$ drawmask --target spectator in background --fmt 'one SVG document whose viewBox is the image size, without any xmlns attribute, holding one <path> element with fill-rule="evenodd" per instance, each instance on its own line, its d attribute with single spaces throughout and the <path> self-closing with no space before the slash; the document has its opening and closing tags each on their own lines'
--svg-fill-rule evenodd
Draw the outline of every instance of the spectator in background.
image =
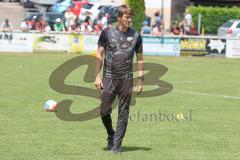
<svg viewBox="0 0 240 160">
<path fill-rule="evenodd" d="M 194 25 L 193 23 L 190 27 L 189 31 L 185 34 L 189 35 L 199 35 L 195 26 Z"/>
<path fill-rule="evenodd" d="M 163 19 L 162 16 L 161 17 L 159 12 L 157 12 L 154 14 L 155 18 L 155 25 L 158 27 L 160 27 L 162 24 Z"/>
<path fill-rule="evenodd" d="M 141 30 L 141 34 L 151 34 L 151 29 L 148 25 L 148 22 L 145 20 L 143 23 L 144 26 L 143 26 Z"/>
<path fill-rule="evenodd" d="M 93 31 L 93 29 L 92 25 L 93 25 L 89 14 L 90 14 L 87 10 L 86 13 L 86 17 L 84 21 L 81 25 L 81 32 L 89 33 Z"/>
<path fill-rule="evenodd" d="M 190 31 L 190 28 L 192 24 L 192 16 L 189 12 L 188 9 L 186 9 L 184 15 L 184 19 L 183 23 L 184 33 L 185 34 Z"/>
<path fill-rule="evenodd" d="M 67 30 L 68 31 L 72 30 L 71 27 L 72 26 L 74 25 L 75 27 L 75 23 L 77 22 L 75 22 L 77 17 L 71 12 L 70 8 L 68 8 L 64 15 L 65 21 L 65 26 Z"/>
<path fill-rule="evenodd" d="M 36 30 L 37 30 L 41 32 L 45 32 L 46 31 L 47 23 L 42 16 L 41 18 L 36 24 Z"/>
<path fill-rule="evenodd" d="M 1 31 L 12 31 L 12 26 L 8 19 L 5 19 L 3 23 L 1 25 Z"/>
<path fill-rule="evenodd" d="M 153 25 L 152 31 L 152 35 L 157 36 L 162 36 L 164 33 L 164 24 L 159 25 L 161 26 L 155 25 Z"/>
<path fill-rule="evenodd" d="M 161 36 L 160 26 L 159 28 L 157 25 L 153 25 L 152 30 L 152 35 L 157 36 Z"/>
<path fill-rule="evenodd" d="M 106 29 L 104 28 L 108 27 L 108 22 L 109 16 L 107 12 L 102 18 L 101 20 L 102 28 L 102 29 Z"/>
<path fill-rule="evenodd" d="M 96 20 L 96 24 L 94 26 L 94 30 L 97 34 L 101 34 L 100 33 L 102 30 L 102 25 L 100 20 Z"/>
<path fill-rule="evenodd" d="M 81 32 L 80 31 L 80 29 L 78 25 L 76 24 L 78 23 L 75 23 L 72 25 L 71 26 L 68 31 L 69 31 L 73 33 Z"/>
<path fill-rule="evenodd" d="M 86 11 L 85 15 L 86 13 L 86 17 L 84 21 L 86 23 L 88 23 L 86 24 L 92 26 L 93 23 L 90 16 L 91 13 L 87 11 Z"/>
<path fill-rule="evenodd" d="M 29 32 L 27 31 L 31 30 L 32 26 L 31 25 L 31 20 L 30 19 L 26 19 L 22 21 L 20 25 L 20 30 L 24 32 Z"/>
<path fill-rule="evenodd" d="M 151 25 L 151 17 L 150 17 L 146 15 L 145 16 L 145 21 L 146 21 L 148 26 L 150 27 Z"/>
<path fill-rule="evenodd" d="M 52 31 L 52 30 L 51 26 L 47 23 L 46 24 L 45 31 L 47 32 Z"/>
<path fill-rule="evenodd" d="M 37 16 L 33 16 L 32 20 L 30 21 L 31 29 L 29 30 L 36 30 Z"/>
<path fill-rule="evenodd" d="M 182 35 L 183 34 L 181 29 L 180 28 L 179 26 L 178 28 L 177 22 L 174 22 L 171 29 L 171 34 L 174 35 Z"/>
<path fill-rule="evenodd" d="M 65 28 L 64 24 L 60 18 L 58 18 L 57 17 L 56 22 L 54 25 L 54 31 L 60 32 L 63 31 L 65 32 L 66 31 Z"/>
<path fill-rule="evenodd" d="M 80 31 L 85 33 L 89 33 L 93 31 L 93 30 L 92 26 L 87 23 L 88 22 L 83 22 L 80 27 Z"/>
</svg>

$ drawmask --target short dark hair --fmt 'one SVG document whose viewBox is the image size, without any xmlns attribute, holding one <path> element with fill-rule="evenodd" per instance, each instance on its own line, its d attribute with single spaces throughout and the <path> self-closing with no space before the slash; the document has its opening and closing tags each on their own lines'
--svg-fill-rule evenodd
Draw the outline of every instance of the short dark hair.
<svg viewBox="0 0 240 160">
<path fill-rule="evenodd" d="M 128 6 L 124 4 L 122 6 L 121 4 L 118 8 L 117 17 L 120 18 L 125 14 L 132 16 L 134 15 L 134 13 L 132 9 L 133 8 L 131 8 Z"/>
</svg>

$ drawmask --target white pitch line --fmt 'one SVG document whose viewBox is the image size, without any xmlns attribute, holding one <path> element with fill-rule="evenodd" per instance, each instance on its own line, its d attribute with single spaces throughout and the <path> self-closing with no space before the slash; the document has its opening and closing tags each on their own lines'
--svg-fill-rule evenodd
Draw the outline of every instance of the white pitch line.
<svg viewBox="0 0 240 160">
<path fill-rule="evenodd" d="M 180 90 L 174 89 L 173 91 L 180 93 L 193 94 L 194 95 L 209 96 L 222 98 L 233 99 L 240 99 L 240 97 L 238 96 L 232 96 L 224 95 L 212 94 L 206 93 L 196 92 L 184 90 Z"/>
<path fill-rule="evenodd" d="M 203 70 L 205 71 L 201 70 L 200 72 L 207 73 L 216 73 L 225 74 L 236 75 L 240 75 L 238 73 L 234 73 L 227 71 L 223 72 L 223 71 L 218 72 L 220 71 L 210 70 Z M 171 67 L 168 68 L 169 70 L 174 69 L 179 71 L 196 72 L 196 71 L 199 72 L 199 70 L 195 69 L 182 68 L 176 67 L 171 66 Z"/>
<path fill-rule="evenodd" d="M 176 84 L 181 84 L 184 83 L 182 84 L 189 83 L 197 83 L 193 81 L 173 81 L 175 82 L 171 82 L 169 83 Z"/>
<path fill-rule="evenodd" d="M 203 83 L 202 81 L 192 81 L 188 80 L 190 81 L 184 80 L 186 81 L 168 81 L 169 83 L 174 84 L 194 84 L 192 83 L 196 84 Z M 209 84 L 234 84 L 231 82 L 217 81 L 204 81 L 205 85 L 206 83 Z"/>
</svg>

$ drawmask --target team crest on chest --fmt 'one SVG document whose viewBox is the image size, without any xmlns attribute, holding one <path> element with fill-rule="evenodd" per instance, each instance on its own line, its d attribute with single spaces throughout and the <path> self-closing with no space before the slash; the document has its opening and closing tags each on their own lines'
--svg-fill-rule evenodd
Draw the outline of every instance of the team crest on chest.
<svg viewBox="0 0 240 160">
<path fill-rule="evenodd" d="M 131 47 L 132 43 L 128 41 L 123 41 L 120 45 L 119 47 L 122 49 L 127 49 Z"/>
<path fill-rule="evenodd" d="M 133 37 L 127 37 L 127 40 L 128 42 L 133 41 Z"/>
</svg>

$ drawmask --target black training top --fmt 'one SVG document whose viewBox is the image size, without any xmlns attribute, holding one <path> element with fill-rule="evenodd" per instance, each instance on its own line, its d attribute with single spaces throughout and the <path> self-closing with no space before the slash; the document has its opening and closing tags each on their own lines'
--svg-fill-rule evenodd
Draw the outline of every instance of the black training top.
<svg viewBox="0 0 240 160">
<path fill-rule="evenodd" d="M 110 27 L 105 29 L 102 31 L 98 41 L 98 46 L 101 46 L 105 48 L 104 66 L 103 71 L 103 75 L 104 77 L 113 78 L 131 78 L 132 76 L 132 65 L 133 61 L 134 53 L 142 53 L 142 40 L 141 36 L 137 32 L 130 28 L 125 32 L 120 31 L 117 26 L 113 26 L 115 27 Z"/>
</svg>

